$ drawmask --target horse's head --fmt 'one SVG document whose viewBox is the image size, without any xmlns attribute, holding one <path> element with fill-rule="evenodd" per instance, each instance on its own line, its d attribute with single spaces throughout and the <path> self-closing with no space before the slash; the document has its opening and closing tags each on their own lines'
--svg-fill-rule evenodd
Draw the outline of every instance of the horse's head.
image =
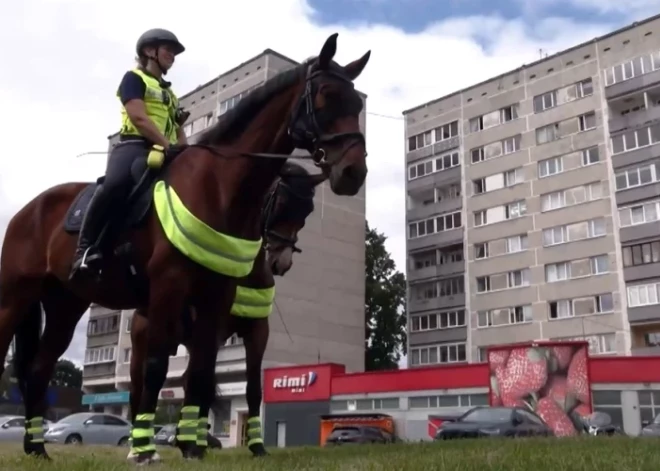
<svg viewBox="0 0 660 471">
<path fill-rule="evenodd" d="M 280 175 L 268 195 L 263 211 L 263 225 L 267 262 L 273 274 L 281 277 L 291 268 L 293 252 L 302 252 L 296 245 L 299 231 L 304 227 L 306 218 L 313 212 L 315 188 L 327 178 L 324 174 L 310 175 L 303 167 L 288 162 L 283 168 Z"/>
<path fill-rule="evenodd" d="M 359 128 L 359 115 L 363 108 L 363 101 L 352 83 L 360 75 L 370 58 L 370 51 L 360 58 L 344 66 L 340 66 L 333 60 L 337 47 L 337 33 L 327 39 L 318 57 L 308 61 L 305 88 L 292 116 L 289 131 L 296 147 L 308 150 L 316 163 L 329 179 L 331 188 L 334 194 L 352 196 L 358 193 L 364 182 L 367 174 L 365 138 Z"/>
</svg>

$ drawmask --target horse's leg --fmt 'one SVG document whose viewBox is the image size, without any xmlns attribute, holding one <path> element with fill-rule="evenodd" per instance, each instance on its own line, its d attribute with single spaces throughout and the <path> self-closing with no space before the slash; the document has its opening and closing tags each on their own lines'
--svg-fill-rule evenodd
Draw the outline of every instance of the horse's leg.
<svg viewBox="0 0 660 471">
<path fill-rule="evenodd" d="M 177 272 L 166 270 L 154 270 L 150 275 L 151 282 L 148 312 L 148 320 L 146 356 L 142 393 L 133 424 L 131 450 L 138 464 L 147 464 L 154 461 L 159 461 L 160 457 L 156 450 L 154 439 L 154 422 L 159 393 L 166 379 L 169 363 L 169 357 L 172 341 L 173 332 L 176 328 L 174 323 L 184 304 L 186 287 L 181 286 L 181 280 Z"/>
<path fill-rule="evenodd" d="M 247 378 L 246 393 L 246 398 L 248 406 L 248 447 L 255 457 L 268 455 L 263 443 L 261 421 L 260 416 L 262 397 L 262 389 L 261 380 L 262 362 L 269 337 L 269 323 L 267 318 L 249 320 L 247 327 L 244 331 L 244 342 L 246 354 L 246 374 Z"/>
<path fill-rule="evenodd" d="M 25 424 L 26 432 L 24 439 L 24 451 L 28 454 L 47 457 L 43 436 L 43 421 L 48 408 L 46 392 L 58 360 L 64 353 L 70 344 L 77 324 L 89 305 L 89 301 L 80 298 L 62 286 L 58 280 L 51 278 L 45 283 L 42 303 L 46 317 L 46 323 L 36 356 L 31 364 L 25 371 L 20 373 L 19 382 L 24 382 Z M 41 320 L 41 310 L 36 310 L 30 315 Z M 34 324 L 37 328 L 40 324 Z M 38 327 L 35 333 L 39 332 Z"/>
<path fill-rule="evenodd" d="M 132 346 L 130 364 L 130 377 L 131 381 L 130 388 L 130 416 L 131 424 L 135 422 L 137 412 L 142 396 L 142 390 L 144 379 L 144 370 L 145 364 L 148 321 L 143 310 L 135 310 L 131 323 L 131 342 Z M 128 454 L 127 459 L 132 460 L 136 458 L 131 447 Z"/>
<path fill-rule="evenodd" d="M 226 288 L 220 282 L 210 290 L 206 291 L 214 295 L 205 294 L 195 303 L 196 317 L 193 327 L 193 335 L 194 341 L 191 345 L 186 382 L 184 405 L 181 411 L 181 417 L 177 429 L 177 445 L 185 458 L 203 458 L 207 447 L 207 431 L 206 426 L 210 407 L 215 397 L 215 368 L 218 345 L 218 330 L 219 318 L 226 319 L 233 301 L 235 290 L 235 284 L 227 281 Z M 203 426 L 203 435 L 201 431 Z"/>
</svg>

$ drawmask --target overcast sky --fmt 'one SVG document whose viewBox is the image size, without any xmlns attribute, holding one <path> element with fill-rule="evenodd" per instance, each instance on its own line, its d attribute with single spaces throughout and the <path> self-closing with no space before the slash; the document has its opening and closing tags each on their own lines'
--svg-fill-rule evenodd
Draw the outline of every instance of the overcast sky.
<svg viewBox="0 0 660 471">
<path fill-rule="evenodd" d="M 107 136 L 119 130 L 119 103 L 114 94 L 120 78 L 133 64 L 135 39 L 145 30 L 154 27 L 172 28 L 187 48 L 168 76 L 180 96 L 269 47 L 298 61 L 317 54 L 328 35 L 339 32 L 337 60 L 342 64 L 360 57 L 368 48 L 372 50 L 371 60 L 356 84 L 368 97 L 367 141 L 368 147 L 367 214 L 370 224 L 388 236 L 388 247 L 401 270 L 405 267 L 404 127 L 401 111 L 538 59 L 540 49 L 550 54 L 658 12 L 658 0 L 441 0 L 243 0 L 238 2 L 121 0 L 25 0 L 3 2 L 0 30 L 2 68 L 0 90 L 2 141 L 0 163 L 0 240 L 4 238 L 5 224 L 20 207 L 47 187 L 63 182 L 95 180 L 104 170 L 105 156 L 74 157 L 83 152 L 106 150 Z M 67 357 L 79 362 L 84 354 L 86 321 L 83 317 Z"/>
</svg>

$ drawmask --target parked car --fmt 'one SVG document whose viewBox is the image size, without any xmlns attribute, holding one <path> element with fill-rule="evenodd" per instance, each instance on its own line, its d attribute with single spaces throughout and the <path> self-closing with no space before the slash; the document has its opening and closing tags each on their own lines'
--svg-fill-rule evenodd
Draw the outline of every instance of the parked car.
<svg viewBox="0 0 660 471">
<path fill-rule="evenodd" d="M 10 441 L 15 442 L 22 442 L 25 432 L 25 420 L 24 416 L 12 415 L 4 415 L 0 417 L 0 442 L 6 442 Z M 53 423 L 44 419 L 44 429 L 48 429 Z"/>
<path fill-rule="evenodd" d="M 326 446 L 334 445 L 351 444 L 378 443 L 390 443 L 394 441 L 393 435 L 378 427 L 362 425 L 353 425 L 349 426 L 339 425 L 334 427 L 331 433 L 326 440 Z"/>
<path fill-rule="evenodd" d="M 155 434 L 154 441 L 156 445 L 171 446 L 175 446 L 176 442 L 176 424 L 168 424 L 161 427 L 159 431 Z M 209 449 L 222 449 L 222 442 L 207 431 L 207 440 Z M 206 426 L 210 430 L 210 424 Z"/>
<path fill-rule="evenodd" d="M 131 429 L 131 424 L 121 417 L 112 414 L 96 413 L 77 413 L 68 416 L 53 424 L 45 434 L 45 441 L 51 443 L 111 445 L 128 446 Z"/>
<path fill-rule="evenodd" d="M 479 406 L 468 411 L 454 421 L 441 423 L 435 435 L 435 440 L 500 436 L 511 437 L 536 436 L 554 436 L 550 427 L 536 414 L 527 409 L 518 407 L 491 407 Z"/>
<path fill-rule="evenodd" d="M 642 428 L 640 436 L 653 437 L 660 437 L 660 413 L 651 421 L 642 421 Z"/>
<path fill-rule="evenodd" d="M 604 435 L 608 436 L 625 434 L 617 424 L 611 424 L 612 420 L 610 415 L 604 412 L 596 411 L 590 415 L 585 417 L 578 417 L 579 421 L 576 426 L 582 433 L 595 436 L 600 436 Z"/>
</svg>

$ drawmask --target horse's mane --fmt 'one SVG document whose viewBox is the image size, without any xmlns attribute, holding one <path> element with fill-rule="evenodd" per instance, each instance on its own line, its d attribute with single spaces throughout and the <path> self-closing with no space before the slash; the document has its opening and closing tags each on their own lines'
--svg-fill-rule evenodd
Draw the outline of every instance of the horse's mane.
<svg viewBox="0 0 660 471">
<path fill-rule="evenodd" d="M 251 121 L 256 113 L 270 100 L 276 95 L 298 82 L 307 71 L 308 60 L 297 66 L 279 73 L 241 99 L 236 106 L 221 116 L 216 124 L 202 132 L 196 143 L 203 145 L 211 145 L 223 142 L 234 137 L 244 129 Z"/>
</svg>

